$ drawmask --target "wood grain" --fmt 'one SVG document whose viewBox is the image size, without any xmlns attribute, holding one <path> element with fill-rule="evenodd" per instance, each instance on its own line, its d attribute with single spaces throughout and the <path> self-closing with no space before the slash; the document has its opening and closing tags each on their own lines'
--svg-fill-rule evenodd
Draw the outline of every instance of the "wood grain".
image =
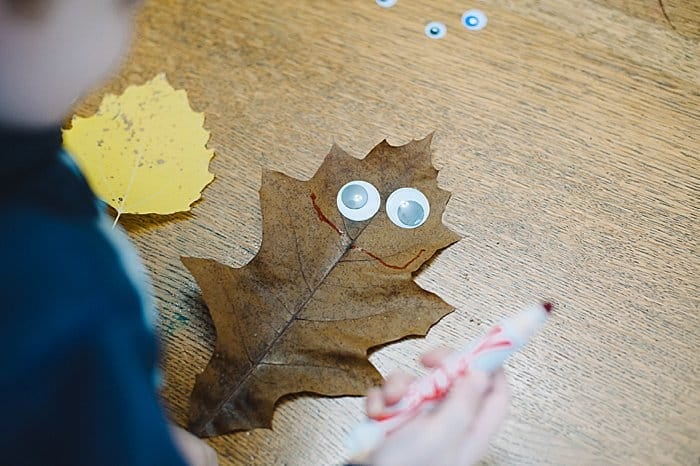
<svg viewBox="0 0 700 466">
<path fill-rule="evenodd" d="M 211 168 L 218 176 L 191 213 L 165 217 L 128 217 L 123 220 L 151 270 L 162 320 L 167 384 L 163 396 L 175 421 L 184 423 L 195 375 L 202 370 L 213 349 L 213 330 L 195 284 L 178 259 L 181 255 L 211 258 L 239 267 L 255 256 L 261 237 L 258 192 L 262 167 L 308 180 L 334 141 L 359 158 L 386 136 L 395 145 L 436 131 L 433 147 L 441 186 L 453 192 L 444 220 L 465 238 L 434 261 L 417 281 L 458 309 L 434 327 L 426 339 L 404 341 L 374 353 L 371 359 L 384 374 L 395 368 L 417 370 L 416 356 L 433 345 L 459 345 L 497 318 L 536 298 L 547 297 L 559 304 L 556 318 L 530 347 L 507 364 L 514 394 L 512 415 L 486 459 L 486 464 L 668 464 L 691 465 L 700 462 L 700 308 L 699 304 L 700 68 L 697 3 L 665 0 L 672 28 L 655 1 L 510 0 L 474 2 L 490 17 L 487 28 L 477 33 L 462 29 L 458 20 L 466 4 L 457 0 L 399 1 L 394 9 L 380 9 L 372 1 L 152 0 L 142 12 L 133 53 L 119 77 L 88 98 L 79 109 L 81 116 L 93 112 L 105 91 L 118 92 L 164 71 L 174 86 L 187 89 L 195 110 L 205 112 L 216 155 Z M 213 439 L 223 465 L 321 465 L 341 462 L 345 432 L 363 415 L 361 399 L 299 397 L 284 400 L 274 416 L 273 429 Z M 432 19 L 446 22 L 449 34 L 440 41 L 424 37 L 423 25 Z"/>
</svg>

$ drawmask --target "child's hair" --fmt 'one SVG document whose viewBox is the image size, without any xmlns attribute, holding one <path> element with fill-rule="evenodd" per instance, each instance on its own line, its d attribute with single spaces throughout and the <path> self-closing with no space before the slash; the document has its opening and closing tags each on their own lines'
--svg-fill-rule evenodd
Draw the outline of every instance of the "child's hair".
<svg viewBox="0 0 700 466">
<path fill-rule="evenodd" d="M 0 4 L 4 4 L 8 6 L 11 12 L 23 17 L 35 17 L 40 16 L 44 12 L 51 2 L 53 0 L 0 0 Z M 120 0 L 125 5 L 139 4 L 139 0 Z"/>
<path fill-rule="evenodd" d="M 6 4 L 12 12 L 24 17 L 34 17 L 40 15 L 40 14 L 48 4 L 48 0 L 0 0 L 0 3 Z"/>
</svg>

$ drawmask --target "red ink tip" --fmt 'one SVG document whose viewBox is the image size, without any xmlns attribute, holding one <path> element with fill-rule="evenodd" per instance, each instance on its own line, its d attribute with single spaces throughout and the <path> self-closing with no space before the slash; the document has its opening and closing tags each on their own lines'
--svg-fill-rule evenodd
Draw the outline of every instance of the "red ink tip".
<svg viewBox="0 0 700 466">
<path fill-rule="evenodd" d="M 553 304 L 550 302 L 544 302 L 543 305 L 544 308 L 549 315 L 551 313 L 553 308 Z"/>
</svg>

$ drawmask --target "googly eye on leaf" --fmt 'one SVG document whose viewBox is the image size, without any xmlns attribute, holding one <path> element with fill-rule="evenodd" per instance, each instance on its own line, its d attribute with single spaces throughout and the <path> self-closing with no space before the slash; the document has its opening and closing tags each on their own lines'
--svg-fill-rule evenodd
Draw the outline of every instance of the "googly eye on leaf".
<svg viewBox="0 0 700 466">
<path fill-rule="evenodd" d="M 377 5 L 378 5 L 383 8 L 390 8 L 394 6 L 397 2 L 397 0 L 376 0 Z"/>
<path fill-rule="evenodd" d="M 482 29 L 486 26 L 488 21 L 485 13 L 480 10 L 476 9 L 465 11 L 462 17 L 461 21 L 465 28 L 473 31 L 477 31 Z"/>
<path fill-rule="evenodd" d="M 425 33 L 429 38 L 436 39 L 440 39 L 444 37 L 447 32 L 447 28 L 445 24 L 440 22 L 435 21 L 428 23 L 425 27 Z"/>
<path fill-rule="evenodd" d="M 430 207 L 429 202 L 425 195 L 419 190 L 412 188 L 400 188 L 392 193 L 387 200 L 386 205 L 386 211 L 388 216 L 393 223 L 401 228 L 410 229 L 416 228 L 422 225 L 428 219 L 430 212 Z"/>
<path fill-rule="evenodd" d="M 372 218 L 377 212 L 379 208 L 381 199 L 378 190 L 371 184 L 367 182 L 359 180 L 355 180 L 347 183 L 338 191 L 337 198 L 337 206 L 340 212 L 345 218 L 355 221 L 363 221 Z"/>
</svg>

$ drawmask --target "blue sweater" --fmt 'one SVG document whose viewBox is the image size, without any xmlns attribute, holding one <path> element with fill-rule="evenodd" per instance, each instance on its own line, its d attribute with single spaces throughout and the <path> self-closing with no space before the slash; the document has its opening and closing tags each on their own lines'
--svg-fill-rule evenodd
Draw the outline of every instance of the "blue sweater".
<svg viewBox="0 0 700 466">
<path fill-rule="evenodd" d="M 0 283 L 2 294 L 0 321 L 0 464 L 11 466 L 49 465 L 130 466 L 184 465 L 171 440 L 156 391 L 158 349 L 153 326 L 153 308 L 144 289 L 147 283 L 143 268 L 122 232 L 114 230 L 82 176 L 62 149 L 60 128 L 38 131 L 0 129 Z"/>
</svg>

